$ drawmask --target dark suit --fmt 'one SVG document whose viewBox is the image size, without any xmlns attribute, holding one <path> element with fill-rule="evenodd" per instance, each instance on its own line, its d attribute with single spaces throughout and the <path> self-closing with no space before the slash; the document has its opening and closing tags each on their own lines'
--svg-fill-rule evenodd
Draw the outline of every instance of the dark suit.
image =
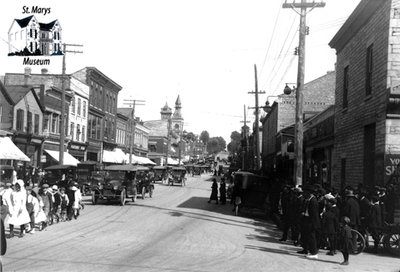
<svg viewBox="0 0 400 272">
<path fill-rule="evenodd" d="M 320 222 L 319 211 L 319 207 L 318 202 L 315 196 L 312 196 L 311 199 L 306 199 L 305 207 L 306 207 L 303 218 L 304 230 L 305 239 L 303 240 L 305 244 L 304 246 L 306 251 L 309 251 L 311 255 L 315 255 L 318 253 L 317 240 L 316 235 L 321 226 Z"/>
<path fill-rule="evenodd" d="M 325 212 L 322 217 L 322 229 L 324 236 L 328 239 L 329 245 L 329 251 L 333 253 L 336 249 L 336 245 L 338 226 L 338 218 L 335 213 L 332 209 L 330 210 Z"/>
<path fill-rule="evenodd" d="M 349 227 L 357 229 L 359 225 L 360 227 L 360 207 L 357 200 L 356 201 L 355 197 L 347 197 L 347 198 L 344 203 L 342 216 L 347 216 L 350 220 L 350 222 Z"/>
</svg>

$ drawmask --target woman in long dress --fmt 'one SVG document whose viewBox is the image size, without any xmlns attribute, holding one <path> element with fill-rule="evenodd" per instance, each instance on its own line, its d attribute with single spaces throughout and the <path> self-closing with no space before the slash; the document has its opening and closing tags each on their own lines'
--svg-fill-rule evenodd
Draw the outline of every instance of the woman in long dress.
<svg viewBox="0 0 400 272">
<path fill-rule="evenodd" d="M 45 212 L 43 210 L 44 204 L 42 199 L 40 196 L 36 195 L 36 193 L 32 191 L 32 193 L 31 193 L 34 199 L 33 204 L 33 209 L 35 217 L 35 223 L 38 224 L 39 224 L 39 230 L 41 230 L 46 227 L 46 223 L 47 219 Z"/>
<path fill-rule="evenodd" d="M 209 201 L 207 202 L 210 203 L 211 203 L 212 200 L 216 200 L 216 204 L 218 204 L 218 186 L 217 182 L 215 178 L 213 178 L 213 183 L 211 187 L 212 189 Z"/>
<path fill-rule="evenodd" d="M 16 181 L 15 187 L 15 191 L 12 192 L 11 197 L 11 203 L 12 203 L 10 211 L 10 217 L 8 222 L 10 227 L 10 238 L 14 236 L 14 225 L 20 226 L 20 237 L 23 237 L 24 233 L 25 225 L 26 224 L 30 223 L 30 218 L 28 212 L 26 208 L 26 192 L 24 188 L 24 181 L 20 179 Z"/>
</svg>

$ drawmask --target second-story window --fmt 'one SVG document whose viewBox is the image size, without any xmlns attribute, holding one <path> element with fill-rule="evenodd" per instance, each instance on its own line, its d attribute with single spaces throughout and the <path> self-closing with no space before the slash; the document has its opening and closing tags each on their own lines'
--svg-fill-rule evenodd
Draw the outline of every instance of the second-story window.
<svg viewBox="0 0 400 272">
<path fill-rule="evenodd" d="M 81 138 L 82 142 L 85 142 L 85 130 L 86 132 L 85 128 L 86 130 L 85 126 L 82 126 L 82 130 L 81 131 L 82 137 Z"/>
<path fill-rule="evenodd" d="M 75 127 L 73 122 L 71 122 L 70 127 L 70 133 L 71 139 L 73 142 L 74 138 L 74 127 Z"/>
<path fill-rule="evenodd" d="M 57 114 L 52 114 L 51 117 L 51 131 L 52 133 L 56 133 L 57 132 L 57 128 L 58 116 Z"/>
<path fill-rule="evenodd" d="M 27 131 L 28 133 L 32 133 L 33 132 L 32 121 L 32 117 L 33 117 L 31 112 L 29 110 L 27 113 Z"/>
<path fill-rule="evenodd" d="M 86 117 L 86 102 L 84 99 L 83 104 L 83 112 L 82 113 L 83 117 Z"/>
<path fill-rule="evenodd" d="M 77 112 L 77 116 L 78 114 L 80 117 L 81 113 L 81 100 L 82 99 L 78 98 Z"/>
<path fill-rule="evenodd" d="M 349 79 L 349 66 L 347 66 L 344 68 L 343 83 L 343 98 L 342 102 L 343 104 L 343 108 L 347 108 L 348 104 L 348 97 Z"/>
<path fill-rule="evenodd" d="M 40 118 L 39 114 L 35 114 L 34 117 L 34 134 L 39 134 L 39 118 Z"/>
<path fill-rule="evenodd" d="M 373 66 L 373 44 L 372 44 L 367 48 L 366 65 L 366 83 L 365 81 L 366 87 L 366 94 L 367 96 L 371 94 L 372 92 L 372 84 Z"/>
<path fill-rule="evenodd" d="M 74 115 L 75 113 L 75 97 L 73 97 L 71 101 L 71 111 Z"/>
<path fill-rule="evenodd" d="M 81 125 L 77 124 L 76 135 L 76 141 L 80 141 L 80 137 L 81 131 L 80 130 L 80 126 Z"/>
<path fill-rule="evenodd" d="M 24 129 L 24 110 L 20 109 L 17 110 L 16 128 L 17 131 L 23 131 Z"/>
</svg>

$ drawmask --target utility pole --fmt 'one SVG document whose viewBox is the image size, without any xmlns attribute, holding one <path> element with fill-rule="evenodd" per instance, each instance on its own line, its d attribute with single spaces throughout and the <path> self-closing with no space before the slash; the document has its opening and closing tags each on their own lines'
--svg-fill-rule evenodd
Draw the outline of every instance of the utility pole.
<svg viewBox="0 0 400 272">
<path fill-rule="evenodd" d="M 249 92 L 249 94 L 255 94 L 255 105 L 256 106 L 251 109 L 255 109 L 255 133 L 253 130 L 254 135 L 255 147 L 255 159 L 256 163 L 255 164 L 255 170 L 258 171 L 260 167 L 260 153 L 259 148 L 260 150 L 259 143 L 259 115 L 258 96 L 260 94 L 265 94 L 265 92 L 263 91 L 259 91 L 258 88 L 257 65 L 254 65 L 255 77 L 255 92 Z"/>
<path fill-rule="evenodd" d="M 168 119 L 167 130 L 167 146 L 166 155 L 165 166 L 168 167 L 168 159 L 171 139 L 171 130 L 172 122 L 171 115 Z"/>
<path fill-rule="evenodd" d="M 246 118 L 246 105 L 244 105 L 244 120 L 239 122 L 244 123 L 243 130 L 243 140 L 242 140 L 245 146 L 245 148 L 244 149 L 242 145 L 242 170 L 245 170 L 245 155 L 248 154 L 248 150 L 247 135 L 247 123 L 251 122 L 249 121 L 247 121 Z"/>
<path fill-rule="evenodd" d="M 135 115 L 135 107 L 141 105 L 146 105 L 142 103 L 146 102 L 144 100 L 140 100 L 132 99 L 130 100 L 124 100 L 124 104 L 126 104 L 133 108 L 132 109 L 130 119 L 130 127 L 131 131 L 129 147 L 129 164 L 132 164 L 132 156 L 134 144 L 134 135 L 136 130 Z"/>
<path fill-rule="evenodd" d="M 294 166 L 295 176 L 295 186 L 302 185 L 303 171 L 303 96 L 305 73 L 305 42 L 307 33 L 306 18 L 307 13 L 307 9 L 311 9 L 310 11 L 318 7 L 324 7 L 326 3 L 322 2 L 307 2 L 307 0 L 302 0 L 299 2 L 287 3 L 287 1 L 281 6 L 284 8 L 290 8 L 297 12 L 300 16 L 299 38 L 298 55 L 298 73 L 297 77 L 296 100 L 296 108 L 295 131 L 295 162 Z M 300 9 L 300 14 L 296 9 Z"/>
<path fill-rule="evenodd" d="M 64 152 L 65 130 L 66 125 L 65 122 L 65 83 L 66 77 L 65 79 L 66 67 L 66 53 L 83 53 L 83 51 L 67 50 L 67 46 L 76 47 L 81 47 L 84 45 L 72 44 L 65 44 L 64 42 L 63 47 L 63 51 L 62 70 L 62 74 L 61 81 L 62 85 L 61 96 L 61 114 L 60 137 L 59 158 L 59 165 L 63 165 L 64 161 Z"/>
</svg>

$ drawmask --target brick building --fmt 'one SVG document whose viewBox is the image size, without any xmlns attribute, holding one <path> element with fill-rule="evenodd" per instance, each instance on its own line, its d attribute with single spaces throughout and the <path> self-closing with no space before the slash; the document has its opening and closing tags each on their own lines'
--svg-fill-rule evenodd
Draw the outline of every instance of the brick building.
<svg viewBox="0 0 400 272">
<path fill-rule="evenodd" d="M 261 118 L 262 126 L 262 152 L 261 154 L 262 166 L 263 173 L 270 174 L 274 172 L 284 174 L 286 179 L 291 179 L 293 170 L 292 171 L 293 157 L 293 151 L 288 152 L 287 148 L 293 146 L 293 133 L 289 134 L 293 129 L 287 128 L 295 124 L 295 89 L 288 95 L 282 94 L 277 96 L 277 100 L 268 109 L 267 115 Z M 334 103 L 335 81 L 336 75 L 335 71 L 332 71 L 312 81 L 305 84 L 303 93 L 304 99 L 303 107 L 305 120 L 321 112 Z"/>
<path fill-rule="evenodd" d="M 88 119 L 87 136 L 89 144 L 87 151 L 87 159 L 90 160 L 102 162 L 103 150 L 112 151 L 117 147 L 116 138 L 117 110 L 117 104 L 118 94 L 122 87 L 104 74 L 95 67 L 86 67 L 72 74 L 75 77 L 89 86 L 89 106 Z"/>
<path fill-rule="evenodd" d="M 354 185 L 363 184 L 367 186 L 382 185 L 392 182 L 398 185 L 400 181 L 399 167 L 400 153 L 400 38 L 400 0 L 362 0 L 341 28 L 330 42 L 330 46 L 337 51 L 337 73 L 335 111 L 335 133 L 333 161 L 333 180 L 338 188 L 342 188 L 347 185 Z"/>
</svg>

